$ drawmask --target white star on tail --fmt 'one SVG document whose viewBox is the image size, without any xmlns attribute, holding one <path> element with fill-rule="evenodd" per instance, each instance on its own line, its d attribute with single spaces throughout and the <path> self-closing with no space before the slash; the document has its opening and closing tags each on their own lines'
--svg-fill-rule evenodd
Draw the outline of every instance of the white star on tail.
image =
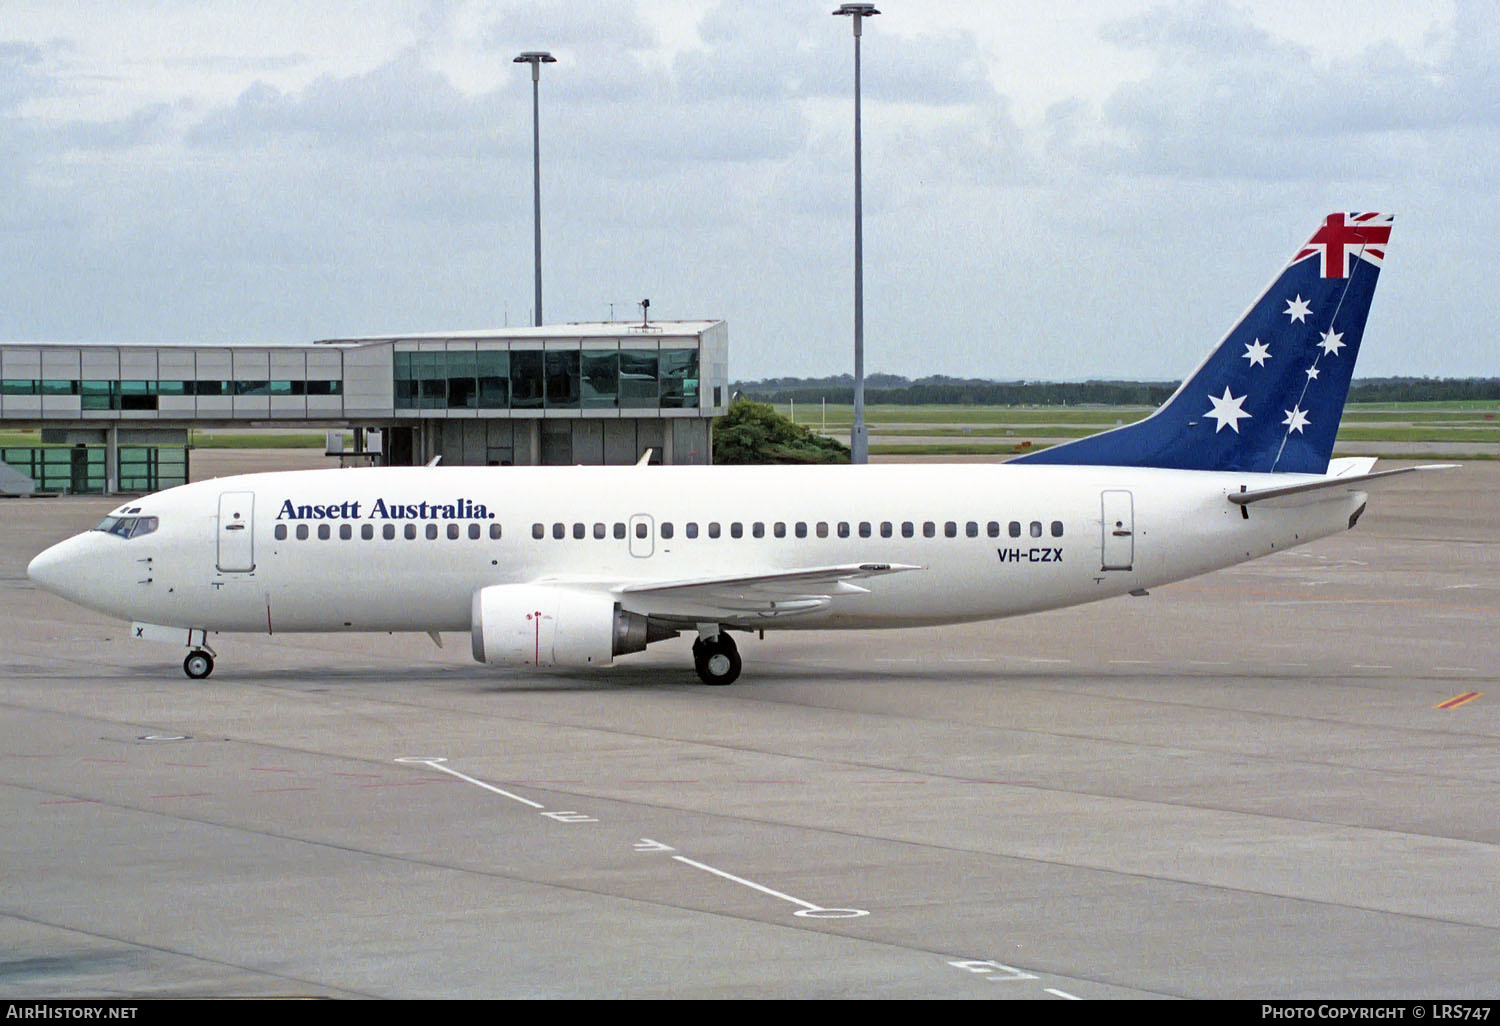
<svg viewBox="0 0 1500 1026">
<path fill-rule="evenodd" d="M 1342 340 L 1342 333 L 1336 333 L 1331 328 L 1321 336 L 1322 340 L 1318 346 L 1326 353 L 1332 355 L 1338 355 L 1338 351 L 1345 345 Z"/>
<path fill-rule="evenodd" d="M 1299 292 L 1294 300 L 1288 302 L 1288 306 L 1284 313 L 1293 321 L 1302 323 L 1310 313 L 1310 303 L 1302 299 Z"/>
<path fill-rule="evenodd" d="M 1263 343 L 1257 338 L 1252 344 L 1247 344 L 1243 358 L 1249 360 L 1251 366 L 1263 366 L 1270 357 L 1267 344 Z"/>
<path fill-rule="evenodd" d="M 1208 396 L 1213 406 L 1204 415 L 1217 420 L 1216 434 L 1226 426 L 1238 433 L 1238 420 L 1252 416 L 1240 407 L 1248 396 L 1233 397 L 1227 385 L 1223 397 L 1219 398 Z"/>
<path fill-rule="evenodd" d="M 1316 380 L 1319 374 L 1319 370 L 1316 366 L 1312 366 L 1307 369 L 1306 374 L 1309 380 Z"/>
<path fill-rule="evenodd" d="M 1305 411 L 1296 406 L 1291 410 L 1285 411 L 1286 418 L 1282 423 L 1290 428 L 1288 433 L 1302 433 L 1303 429 L 1310 424 Z"/>
</svg>

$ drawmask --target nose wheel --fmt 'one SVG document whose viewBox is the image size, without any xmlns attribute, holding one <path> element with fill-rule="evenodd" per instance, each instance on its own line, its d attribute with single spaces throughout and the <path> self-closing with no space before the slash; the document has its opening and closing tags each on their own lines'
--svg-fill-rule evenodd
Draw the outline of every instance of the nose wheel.
<svg viewBox="0 0 1500 1026">
<path fill-rule="evenodd" d="M 736 645 L 729 635 L 722 632 L 712 638 L 695 640 L 693 646 L 695 668 L 701 680 L 706 684 L 720 686 L 733 683 L 740 675 L 742 664 Z"/>
<path fill-rule="evenodd" d="M 184 671 L 189 678 L 199 680 L 206 678 L 212 673 L 214 666 L 214 660 L 212 654 L 206 650 L 198 649 L 189 653 L 183 664 Z"/>
</svg>

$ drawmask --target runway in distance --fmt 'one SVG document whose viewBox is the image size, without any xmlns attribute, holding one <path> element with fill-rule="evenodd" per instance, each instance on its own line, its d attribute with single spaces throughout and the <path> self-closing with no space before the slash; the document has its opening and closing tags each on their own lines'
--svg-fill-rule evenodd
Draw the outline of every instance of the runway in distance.
<svg viewBox="0 0 1500 1026">
<path fill-rule="evenodd" d="M 1366 507 L 1368 482 L 1417 467 L 1374 472 L 1374 459 L 1329 459 L 1392 226 L 1389 215 L 1331 214 L 1221 342 L 1160 409 L 1143 421 L 995 465 L 450 468 L 364 468 L 255 474 L 193 483 L 129 501 L 97 527 L 38 554 L 27 570 L 37 584 L 80 605 L 133 622 L 132 636 L 187 645 L 185 672 L 202 679 L 214 669 L 209 633 L 378 631 L 469 632 L 476 661 L 503 666 L 594 669 L 658 641 L 690 633 L 696 673 L 708 684 L 732 684 L 742 669 L 732 630 L 905 628 L 1002 618 L 1143 591 L 1352 529 Z"/>
</svg>

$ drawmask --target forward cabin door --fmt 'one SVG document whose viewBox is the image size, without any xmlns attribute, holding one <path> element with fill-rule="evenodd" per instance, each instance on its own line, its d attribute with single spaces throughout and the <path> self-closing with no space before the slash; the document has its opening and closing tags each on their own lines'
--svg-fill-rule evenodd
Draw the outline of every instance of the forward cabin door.
<svg viewBox="0 0 1500 1026">
<path fill-rule="evenodd" d="M 1125 490 L 1105 490 L 1101 497 L 1102 519 L 1102 571 L 1119 570 L 1129 571 L 1133 568 L 1134 546 L 1133 505 L 1132 492 Z"/>
<path fill-rule="evenodd" d="M 221 494 L 218 512 L 218 529 L 217 568 L 222 572 L 249 572 L 255 569 L 253 545 L 253 508 L 254 494 L 250 492 L 227 492 Z"/>
</svg>

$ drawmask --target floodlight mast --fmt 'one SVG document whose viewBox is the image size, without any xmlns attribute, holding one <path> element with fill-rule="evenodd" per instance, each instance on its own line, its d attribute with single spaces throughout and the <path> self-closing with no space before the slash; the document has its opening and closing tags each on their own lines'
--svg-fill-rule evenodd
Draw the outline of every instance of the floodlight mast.
<svg viewBox="0 0 1500 1026">
<path fill-rule="evenodd" d="M 540 65 L 544 63 L 555 63 L 556 59 L 549 52 L 529 51 L 516 56 L 512 62 L 530 64 L 533 89 L 534 216 L 534 326 L 541 326 L 543 322 L 542 301 L 539 149 L 539 77 Z"/>
<path fill-rule="evenodd" d="M 862 215 L 861 104 L 860 47 L 863 19 L 880 14 L 872 3 L 845 3 L 832 14 L 850 17 L 854 35 L 854 157 L 855 183 L 854 187 L 855 219 L 854 318 L 854 421 L 851 433 L 851 464 L 864 464 L 868 462 L 868 437 L 865 420 L 863 330 Z"/>
</svg>

